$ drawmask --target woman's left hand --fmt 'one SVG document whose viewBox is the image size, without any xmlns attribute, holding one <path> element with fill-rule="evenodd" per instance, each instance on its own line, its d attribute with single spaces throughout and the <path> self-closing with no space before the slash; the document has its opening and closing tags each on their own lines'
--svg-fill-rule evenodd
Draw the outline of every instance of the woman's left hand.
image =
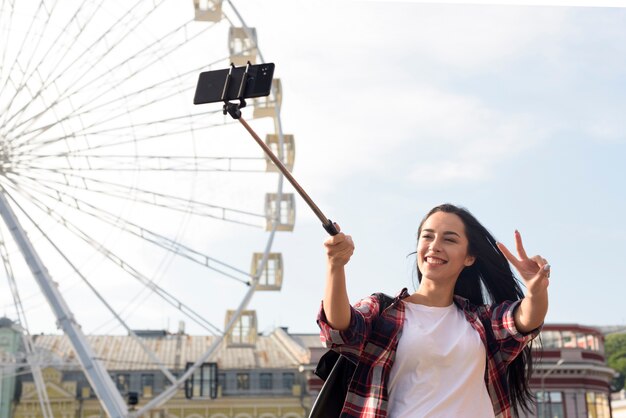
<svg viewBox="0 0 626 418">
<path fill-rule="evenodd" d="M 516 268 L 524 282 L 527 289 L 527 293 L 531 295 L 547 291 L 549 283 L 550 271 L 550 266 L 545 258 L 538 255 L 532 257 L 528 257 L 523 246 L 521 235 L 518 231 L 515 231 L 515 240 L 518 257 L 513 255 L 504 244 L 498 242 L 497 245 L 509 262 Z"/>
</svg>

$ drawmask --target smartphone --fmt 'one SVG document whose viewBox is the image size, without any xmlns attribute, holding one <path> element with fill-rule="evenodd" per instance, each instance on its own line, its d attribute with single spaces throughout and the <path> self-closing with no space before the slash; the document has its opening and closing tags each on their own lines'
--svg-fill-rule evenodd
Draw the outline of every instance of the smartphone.
<svg viewBox="0 0 626 418">
<path fill-rule="evenodd" d="M 197 105 L 206 103 L 219 102 L 226 100 L 234 100 L 240 98 L 251 98 L 266 96 L 270 94 L 271 90 L 274 67 L 273 63 L 260 64 L 250 65 L 246 77 L 246 82 L 241 97 L 239 97 L 240 89 L 241 85 L 247 66 L 233 67 L 226 69 L 210 71 L 200 73 L 197 84 L 193 103 Z M 229 72 L 231 73 L 231 78 L 224 98 L 223 96 L 224 88 Z"/>
</svg>

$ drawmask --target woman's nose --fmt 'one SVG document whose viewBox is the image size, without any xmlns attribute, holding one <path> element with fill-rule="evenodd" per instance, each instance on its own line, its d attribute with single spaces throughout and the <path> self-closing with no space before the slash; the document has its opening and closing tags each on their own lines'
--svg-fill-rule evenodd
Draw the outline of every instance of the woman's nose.
<svg viewBox="0 0 626 418">
<path fill-rule="evenodd" d="M 439 252 L 440 250 L 440 243 L 439 239 L 435 238 L 430 242 L 429 249 L 433 252 Z"/>
</svg>

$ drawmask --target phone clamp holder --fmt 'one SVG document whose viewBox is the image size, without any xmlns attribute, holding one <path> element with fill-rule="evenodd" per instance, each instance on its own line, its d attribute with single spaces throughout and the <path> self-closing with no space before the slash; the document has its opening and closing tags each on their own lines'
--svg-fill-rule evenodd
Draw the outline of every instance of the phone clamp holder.
<svg viewBox="0 0 626 418">
<path fill-rule="evenodd" d="M 223 115 L 229 114 L 234 119 L 241 119 L 241 113 L 240 109 L 246 107 L 246 102 L 243 96 L 249 76 L 249 71 L 251 64 L 248 60 L 239 88 L 237 96 L 239 103 L 232 103 L 225 99 L 232 77 L 232 72 L 235 67 L 236 66 L 232 63 L 225 81 L 221 98 L 224 102 L 223 109 Z"/>
</svg>

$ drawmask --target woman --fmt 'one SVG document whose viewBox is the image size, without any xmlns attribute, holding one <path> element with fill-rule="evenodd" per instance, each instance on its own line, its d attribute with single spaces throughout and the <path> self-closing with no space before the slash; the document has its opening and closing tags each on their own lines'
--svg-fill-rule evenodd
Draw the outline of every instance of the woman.
<svg viewBox="0 0 626 418">
<path fill-rule="evenodd" d="M 547 312 L 550 266 L 543 257 L 527 257 L 519 232 L 514 232 L 518 258 L 496 239 L 466 210 L 447 203 L 431 209 L 418 228 L 417 260 L 419 287 L 412 295 L 403 289 L 388 308 L 380 312 L 378 299 L 374 296 L 363 299 L 351 308 L 346 290 L 344 267 L 353 253 L 354 245 L 350 236 L 340 233 L 325 242 L 327 253 L 327 279 L 324 297 L 318 318 L 322 340 L 326 345 L 355 360 L 358 364 L 340 417 L 422 418 L 431 417 L 512 417 L 512 410 L 527 407 L 532 395 L 527 384 L 533 365 L 528 344 L 538 334 Z M 524 295 L 509 266 L 509 262 L 517 269 L 527 289 Z"/>
</svg>

